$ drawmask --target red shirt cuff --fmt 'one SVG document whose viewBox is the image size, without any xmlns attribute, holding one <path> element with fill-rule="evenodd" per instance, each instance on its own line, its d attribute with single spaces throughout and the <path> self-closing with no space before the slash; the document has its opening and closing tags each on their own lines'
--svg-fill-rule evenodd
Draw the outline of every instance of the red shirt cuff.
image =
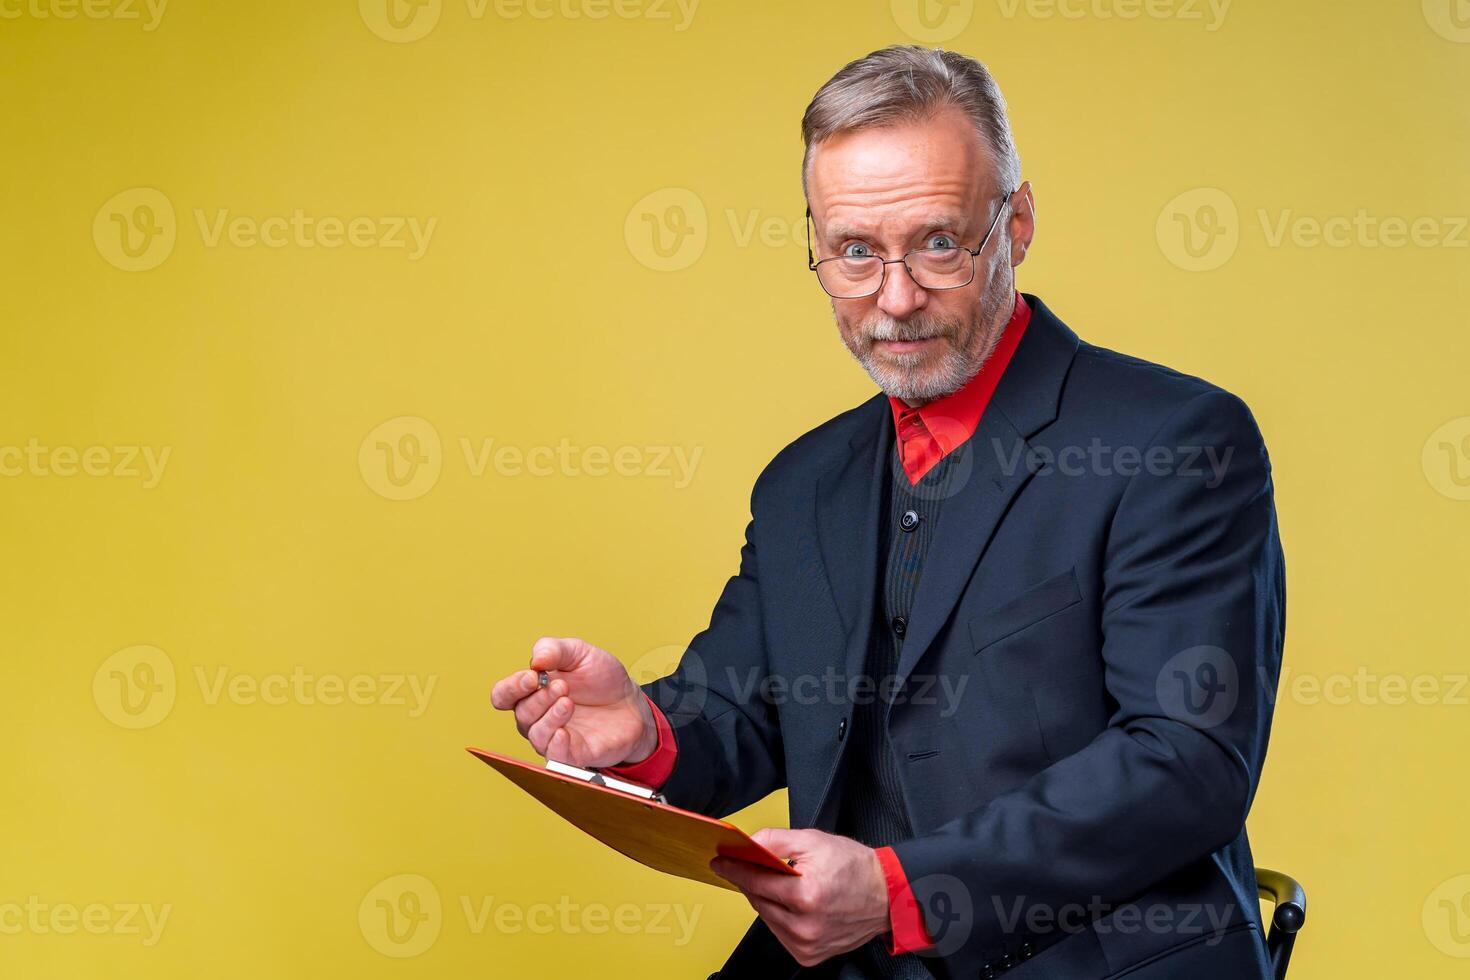
<svg viewBox="0 0 1470 980">
<path fill-rule="evenodd" d="M 663 712 L 645 693 L 654 718 L 657 732 L 657 745 L 649 757 L 637 763 L 602 768 L 607 772 L 618 778 L 638 783 L 656 790 L 662 787 L 672 773 L 677 752 L 677 743 L 671 726 Z"/>
<path fill-rule="evenodd" d="M 927 949 L 934 944 L 924 924 L 922 913 L 898 857 L 891 847 L 882 847 L 875 849 L 883 871 L 889 902 L 890 933 L 884 933 L 883 940 L 889 953 L 894 955 Z"/>
</svg>

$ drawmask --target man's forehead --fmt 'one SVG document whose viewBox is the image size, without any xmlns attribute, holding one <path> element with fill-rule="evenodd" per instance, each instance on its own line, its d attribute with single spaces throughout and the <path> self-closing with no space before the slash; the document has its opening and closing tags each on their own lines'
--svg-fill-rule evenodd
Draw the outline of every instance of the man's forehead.
<svg viewBox="0 0 1470 980">
<path fill-rule="evenodd" d="M 860 130 L 835 136 L 813 148 L 808 190 L 814 214 L 833 212 L 856 218 L 855 212 L 892 210 L 897 208 L 947 212 L 966 211 L 992 172 L 985 148 L 969 121 L 959 113 L 947 113 L 931 119 Z"/>
</svg>

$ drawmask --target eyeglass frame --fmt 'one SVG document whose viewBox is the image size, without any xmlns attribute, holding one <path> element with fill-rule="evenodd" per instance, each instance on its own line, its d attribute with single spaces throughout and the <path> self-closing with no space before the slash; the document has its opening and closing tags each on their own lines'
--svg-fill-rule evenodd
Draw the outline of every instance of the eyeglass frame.
<svg viewBox="0 0 1470 980">
<path fill-rule="evenodd" d="M 833 299 L 860 299 L 875 295 L 881 291 L 886 282 L 887 266 L 891 264 L 904 264 L 912 280 L 918 284 L 912 268 L 908 264 L 908 257 L 918 252 L 956 250 L 968 252 L 972 258 L 970 278 L 963 283 L 939 287 L 919 286 L 927 291 L 945 290 L 966 287 L 974 281 L 976 270 L 976 258 L 985 248 L 1010 200 L 1020 188 L 1001 196 L 999 208 L 980 244 L 972 250 L 960 245 L 939 249 L 929 248 L 911 249 L 896 259 L 887 259 L 877 254 L 855 258 L 875 258 L 879 260 L 881 272 L 877 285 L 872 291 L 852 296 L 834 296 L 822 282 L 818 268 L 821 263 L 856 257 L 837 255 L 817 261 L 812 247 L 811 232 L 814 223 L 809 203 L 806 209 L 806 221 L 804 226 L 806 230 L 809 270 L 817 274 L 819 285 Z"/>
</svg>

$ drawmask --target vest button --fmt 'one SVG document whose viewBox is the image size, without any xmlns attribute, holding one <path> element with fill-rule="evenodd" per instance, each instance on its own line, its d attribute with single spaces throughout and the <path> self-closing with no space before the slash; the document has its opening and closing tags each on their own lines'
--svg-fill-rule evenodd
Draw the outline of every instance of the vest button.
<svg viewBox="0 0 1470 980">
<path fill-rule="evenodd" d="M 920 521 L 920 516 L 915 510 L 908 510 L 901 515 L 900 524 L 901 529 L 905 531 L 913 531 L 918 525 Z"/>
<path fill-rule="evenodd" d="M 845 717 L 840 720 L 837 731 L 837 735 L 838 741 L 843 741 L 848 725 L 848 721 Z"/>
<path fill-rule="evenodd" d="M 899 636 L 904 635 L 907 625 L 906 619 L 902 616 L 897 616 L 892 619 L 891 626 L 894 633 Z"/>
</svg>

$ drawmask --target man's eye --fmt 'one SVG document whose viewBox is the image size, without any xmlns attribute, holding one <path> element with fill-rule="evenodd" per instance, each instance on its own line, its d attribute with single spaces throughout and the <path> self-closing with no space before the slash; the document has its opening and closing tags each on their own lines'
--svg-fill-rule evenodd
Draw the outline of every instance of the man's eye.
<svg viewBox="0 0 1470 980">
<path fill-rule="evenodd" d="M 843 253 L 844 257 L 854 257 L 858 258 L 869 257 L 873 254 L 867 245 L 860 243 L 851 243 L 844 248 Z"/>
<path fill-rule="evenodd" d="M 956 247 L 956 243 L 950 236 L 942 234 L 936 234 L 931 236 L 927 239 L 925 248 L 944 249 Z"/>
</svg>

